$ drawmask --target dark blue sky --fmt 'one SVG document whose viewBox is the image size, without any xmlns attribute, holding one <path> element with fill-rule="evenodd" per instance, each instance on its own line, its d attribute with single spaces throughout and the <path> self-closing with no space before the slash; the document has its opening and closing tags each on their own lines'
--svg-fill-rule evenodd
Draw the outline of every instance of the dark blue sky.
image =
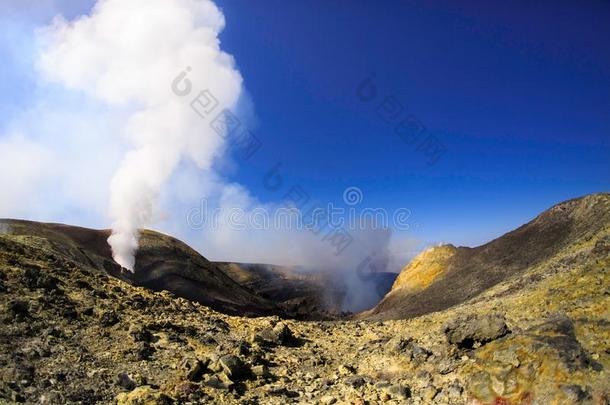
<svg viewBox="0 0 610 405">
<path fill-rule="evenodd" d="M 483 2 L 344 1 L 218 0 L 228 22 L 221 37 L 223 49 L 235 57 L 252 99 L 257 119 L 256 133 L 265 144 L 261 152 L 227 176 L 248 186 L 261 200 L 277 200 L 282 192 L 272 193 L 262 187 L 264 173 L 280 160 L 286 184 L 299 184 L 316 199 L 338 202 L 347 186 L 359 186 L 365 195 L 362 206 L 412 209 L 415 236 L 428 242 L 481 243 L 519 225 L 558 201 L 610 188 L 610 2 L 523 2 L 502 4 Z M 393 98 L 447 148 L 436 165 L 428 166 L 426 154 L 402 141 L 376 111 L 387 96 Z M 361 101 L 355 92 L 359 83 L 373 73 L 378 97 L 368 104 Z"/>
</svg>

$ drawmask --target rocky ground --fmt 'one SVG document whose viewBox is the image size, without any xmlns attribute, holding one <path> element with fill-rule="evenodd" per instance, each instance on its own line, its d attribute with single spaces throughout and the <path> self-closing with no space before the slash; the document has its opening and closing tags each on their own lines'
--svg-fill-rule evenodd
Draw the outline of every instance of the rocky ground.
<svg viewBox="0 0 610 405">
<path fill-rule="evenodd" d="M 610 404 L 610 226 L 601 226 L 594 237 L 586 236 L 564 247 L 551 258 L 451 308 L 406 320 L 374 320 L 367 314 L 359 315 L 365 318 L 328 321 L 299 321 L 270 317 L 248 318 L 223 314 L 194 301 L 132 285 L 119 277 L 112 277 L 81 254 L 43 236 L 0 233 L 0 403 L 71 403 L 168 404 L 172 403 L 267 404 L 301 403 L 312 404 L 539 404 Z"/>
<path fill-rule="evenodd" d="M 532 272 L 530 283 L 516 293 L 510 291 L 510 285 L 501 285 L 475 300 L 452 309 L 411 320 L 304 322 L 266 318 L 247 318 L 228 316 L 165 292 L 154 292 L 133 286 L 48 252 L 26 237 L 0 236 L 1 299 L 0 362 L 2 377 L 0 396 L 8 402 L 49 403 L 279 403 L 469 403 L 588 403 L 605 404 L 609 402 L 610 324 L 608 310 L 610 302 L 609 260 L 602 245 L 596 255 L 592 246 L 585 259 L 566 255 L 563 260 Z"/>
</svg>

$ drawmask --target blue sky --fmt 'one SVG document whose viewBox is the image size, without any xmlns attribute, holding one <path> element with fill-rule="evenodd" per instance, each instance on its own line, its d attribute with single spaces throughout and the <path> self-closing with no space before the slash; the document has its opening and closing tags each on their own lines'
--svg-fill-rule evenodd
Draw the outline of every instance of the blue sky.
<svg viewBox="0 0 610 405">
<path fill-rule="evenodd" d="M 513 5 L 484 2 L 339 1 L 217 0 L 227 22 L 221 37 L 223 50 L 234 56 L 255 111 L 254 130 L 265 146 L 251 159 L 220 169 L 224 176 L 247 187 L 262 202 L 279 200 L 283 194 L 266 190 L 262 184 L 266 172 L 280 160 L 286 184 L 299 184 L 316 200 L 340 202 L 344 188 L 354 185 L 363 191 L 362 207 L 410 208 L 413 224 L 409 234 L 426 243 L 447 242 L 474 246 L 507 232 L 557 202 L 589 193 L 610 190 L 610 3 L 599 1 L 575 2 L 546 1 Z M 21 8 L 19 18 L 3 9 L 0 48 L 6 63 L 0 64 L 0 119 L 5 122 L 32 97 L 33 87 L 28 57 L 33 27 L 47 22 L 56 11 L 70 18 L 89 11 L 92 2 L 46 1 L 44 7 Z M 403 142 L 376 111 L 385 97 L 393 97 L 447 148 L 437 163 L 429 166 L 426 155 Z M 366 104 L 357 97 L 357 85 L 373 74 L 378 98 Z"/>
<path fill-rule="evenodd" d="M 353 184 L 363 190 L 365 206 L 392 208 L 405 207 L 413 210 L 414 234 L 425 241 L 447 241 L 468 245 L 480 243 L 516 227 L 558 201 L 610 188 L 610 4 L 606 2 L 539 2 L 514 6 L 485 2 L 456 2 L 278 1 L 258 2 L 219 0 L 228 23 L 221 37 L 223 49 L 234 55 L 254 103 L 258 121 L 257 133 L 264 142 L 263 152 L 232 175 L 262 198 L 275 198 L 261 187 L 261 176 L 271 164 L 281 159 L 287 178 L 321 199 L 340 200 L 342 190 Z M 436 165 L 428 166 L 425 155 L 404 143 L 376 113 L 376 103 L 392 95 L 448 148 Z M 379 99 L 367 105 L 356 97 L 357 84 L 373 72 Z"/>
</svg>

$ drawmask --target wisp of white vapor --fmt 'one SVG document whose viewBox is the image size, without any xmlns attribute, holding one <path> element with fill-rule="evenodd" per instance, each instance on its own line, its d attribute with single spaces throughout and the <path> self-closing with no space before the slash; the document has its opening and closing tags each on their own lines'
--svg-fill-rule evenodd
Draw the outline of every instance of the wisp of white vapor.
<svg viewBox="0 0 610 405">
<path fill-rule="evenodd" d="M 112 234 L 108 240 L 115 262 L 133 272 L 139 237 L 138 230 L 151 223 L 159 195 L 163 187 L 182 160 L 191 159 L 199 168 L 209 169 L 215 156 L 222 152 L 223 139 L 210 127 L 209 123 L 191 109 L 189 104 L 199 91 L 208 90 L 218 101 L 220 108 L 233 108 L 238 102 L 242 89 L 242 79 L 231 56 L 221 51 L 218 36 L 224 26 L 223 13 L 209 0 L 99 0 L 90 15 L 71 21 L 59 18 L 40 32 L 43 51 L 39 59 L 39 68 L 47 79 L 84 93 L 116 109 L 120 108 L 126 113 L 122 133 L 133 147 L 123 158 L 110 183 L 109 215 L 112 221 Z M 182 72 L 190 72 L 187 78 L 192 89 L 188 98 L 172 93 L 171 82 Z"/>
<path fill-rule="evenodd" d="M 240 209 L 249 214 L 261 208 L 271 213 L 285 206 L 283 201 L 262 202 L 245 187 L 228 181 L 223 171 L 236 169 L 230 155 L 225 153 L 230 144 L 210 128 L 210 122 L 223 107 L 234 111 L 242 122 L 242 129 L 250 126 L 252 119 L 241 78 L 231 57 L 221 51 L 218 36 L 224 25 L 224 16 L 210 0 L 98 0 L 92 10 L 79 3 L 79 10 L 57 7 L 50 11 L 70 16 L 87 14 L 76 18 L 58 17 L 52 23 L 49 14 L 30 22 L 29 2 L 9 0 L 15 13 L 4 15 L 0 29 L 0 48 L 11 50 L 4 62 L 28 82 L 21 90 L 27 103 L 16 104 L 15 112 L 0 128 L 0 185 L 5 192 L 0 203 L 0 217 L 17 217 L 48 222 L 71 223 L 89 227 L 106 227 L 110 215 L 113 233 L 110 239 L 115 260 L 124 267 L 134 270 L 139 228 L 153 228 L 183 240 L 213 261 L 231 261 L 298 265 L 305 270 L 337 273 L 336 280 L 347 288 L 343 309 L 357 311 L 374 305 L 379 299 L 372 273 L 400 269 L 406 262 L 406 258 L 394 263 L 389 252 L 390 236 L 401 253 L 407 246 L 394 235 L 363 231 L 352 234 L 357 240 L 339 255 L 324 235 L 294 228 L 261 230 L 252 228 L 240 229 L 221 223 L 217 229 L 189 223 L 187 214 L 199 208 L 204 198 L 212 208 Z M 206 88 L 220 102 L 208 119 L 201 118 L 189 105 Z M 180 89 L 191 88 L 187 95 L 181 96 L 172 91 L 172 83 L 180 76 Z M 257 160 L 258 164 L 273 166 L 274 161 Z M 45 4 L 65 1 L 45 0 Z"/>
</svg>

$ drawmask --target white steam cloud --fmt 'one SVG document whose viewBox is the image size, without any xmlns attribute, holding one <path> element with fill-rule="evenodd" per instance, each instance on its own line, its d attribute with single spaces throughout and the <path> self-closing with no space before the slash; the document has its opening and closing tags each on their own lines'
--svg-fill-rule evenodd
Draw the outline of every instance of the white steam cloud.
<svg viewBox="0 0 610 405">
<path fill-rule="evenodd" d="M 160 192 L 182 159 L 191 159 L 200 169 L 209 169 L 222 144 L 222 138 L 175 94 L 171 91 L 170 82 L 187 67 L 194 72 L 188 77 L 193 88 L 209 90 L 224 108 L 235 107 L 241 93 L 242 79 L 231 56 L 221 51 L 218 36 L 224 25 L 224 16 L 210 0 L 99 0 L 90 15 L 68 22 L 60 17 L 42 32 L 44 50 L 40 58 L 40 69 L 48 79 L 58 82 L 71 89 L 82 91 L 88 95 L 113 107 L 123 109 L 126 116 L 122 131 L 133 147 L 123 158 L 110 183 L 110 216 L 112 220 L 112 235 L 109 239 L 115 261 L 133 272 L 138 244 L 138 229 L 151 224 Z"/>
<path fill-rule="evenodd" d="M 358 233 L 352 246 L 338 256 L 331 244 L 309 231 L 237 229 L 222 225 L 217 229 L 195 229 L 186 223 L 186 215 L 205 198 L 212 208 L 240 208 L 247 214 L 261 207 L 271 212 L 283 206 L 283 202 L 262 204 L 239 184 L 230 184 L 214 169 L 226 146 L 224 140 L 189 105 L 199 92 L 207 89 L 218 101 L 218 109 L 227 108 L 239 114 L 244 98 L 242 79 L 231 56 L 222 52 L 218 37 L 224 25 L 224 16 L 211 0 L 98 0 L 90 12 L 71 21 L 59 16 L 49 25 L 50 16 L 42 11 L 73 2 L 50 0 L 36 3 L 36 18 L 32 21 L 32 1 L 7 0 L 0 4 L 0 51 L 9 50 L 2 58 L 16 76 L 31 81 L 11 93 L 11 98 L 23 98 L 8 118 L 0 121 L 0 217 L 16 217 L 94 227 L 107 227 L 110 217 L 113 230 L 110 240 L 115 260 L 124 267 L 134 270 L 139 228 L 152 227 L 184 240 L 211 260 L 301 265 L 311 271 L 333 271 L 348 288 L 343 308 L 350 310 L 366 309 L 378 301 L 379 293 L 373 290 L 370 272 L 398 271 L 408 260 L 389 251 L 403 253 L 418 241 L 400 240 L 384 231 Z M 181 86 L 190 83 L 189 97 L 181 97 L 172 91 L 172 82 L 182 74 Z M 89 9 L 80 2 L 78 9 L 62 10 L 66 15 L 79 15 Z M 43 29 L 33 30 L 39 24 L 46 24 Z M 276 162 L 261 162 L 270 167 Z"/>
</svg>

